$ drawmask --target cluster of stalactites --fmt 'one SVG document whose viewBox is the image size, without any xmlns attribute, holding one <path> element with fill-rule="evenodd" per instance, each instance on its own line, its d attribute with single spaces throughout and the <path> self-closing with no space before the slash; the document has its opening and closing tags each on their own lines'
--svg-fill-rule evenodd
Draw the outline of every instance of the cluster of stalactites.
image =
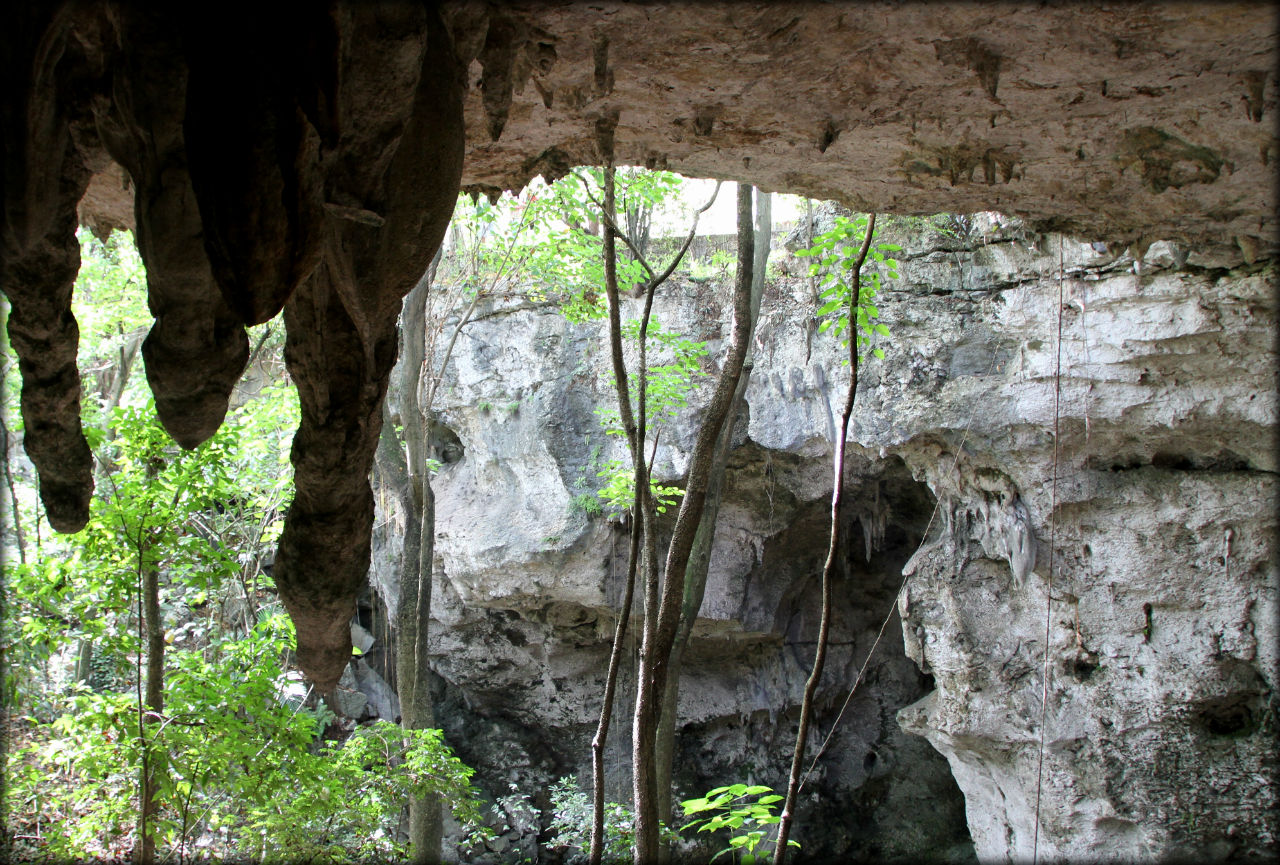
<svg viewBox="0 0 1280 865">
<path fill-rule="evenodd" d="M 277 557 L 276 580 L 299 633 L 299 663 L 323 691 L 332 688 L 351 653 L 347 620 L 367 570 L 373 505 L 367 478 L 381 422 L 380 408 L 396 349 L 396 318 L 402 298 L 420 277 L 443 236 L 460 183 L 463 149 L 462 76 L 451 38 L 434 10 L 413 4 L 258 5 L 248 21 L 219 7 L 102 2 L 22 4 L 6 17 L 3 58 L 3 222 L 0 226 L 0 279 L 10 304 L 9 331 L 22 374 L 25 446 L 39 473 L 41 496 L 52 527 L 70 533 L 86 525 L 92 488 L 92 456 L 80 427 L 77 328 L 70 301 L 78 266 L 77 207 L 95 170 L 116 161 L 134 185 L 136 236 L 147 273 L 148 302 L 155 321 L 142 350 L 160 421 L 180 445 L 193 448 L 217 431 L 249 354 L 245 328 L 284 311 L 287 333 L 286 361 L 299 391 L 303 416 L 294 447 L 296 493 Z"/>
</svg>

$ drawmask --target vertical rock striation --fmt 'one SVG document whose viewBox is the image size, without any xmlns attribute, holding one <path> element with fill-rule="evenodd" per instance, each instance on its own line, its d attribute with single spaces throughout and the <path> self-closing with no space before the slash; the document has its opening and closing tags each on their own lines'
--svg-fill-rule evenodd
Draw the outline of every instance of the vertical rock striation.
<svg viewBox="0 0 1280 865">
<path fill-rule="evenodd" d="M 72 288 L 79 265 L 76 208 L 91 176 L 74 141 L 73 125 L 83 124 L 86 107 L 70 97 L 85 76 L 86 61 L 74 39 L 68 39 L 66 13 L 51 4 L 28 4 L 8 15 L 6 49 L 2 55 L 4 86 L 0 95 L 0 192 L 3 218 L 0 222 L 0 285 L 9 301 L 8 336 L 18 357 L 23 386 L 22 399 L 25 449 L 39 472 L 41 499 L 51 525 L 61 532 L 77 531 L 87 523 L 92 485 L 92 456 L 80 427 L 80 383 L 76 360 L 79 330 L 71 309 Z"/>
<path fill-rule="evenodd" d="M 249 354 L 244 325 L 268 320 L 286 306 L 287 362 L 301 395 L 302 420 L 293 451 L 297 491 L 281 543 L 276 580 L 299 633 L 299 662 L 322 690 L 332 689 L 351 653 L 347 623 L 367 570 L 372 503 L 367 477 L 380 426 L 380 406 L 394 359 L 399 301 L 418 280 L 442 238 L 458 191 L 463 149 L 462 74 L 451 39 L 433 6 L 340 4 L 330 8 L 265 5 L 233 11 L 107 2 L 77 4 L 49 2 L 24 7 L 7 33 L 4 115 L 4 216 L 0 273 L 12 307 L 9 330 L 24 373 L 25 443 L 40 473 L 43 499 L 54 528 L 75 532 L 87 521 L 92 459 L 80 429 L 75 323 L 69 305 L 78 259 L 76 210 L 92 173 L 113 161 L 123 167 L 135 188 L 133 220 L 148 276 L 148 302 L 155 321 L 142 350 L 160 421 L 180 445 L 194 448 L 217 430 Z"/>
</svg>

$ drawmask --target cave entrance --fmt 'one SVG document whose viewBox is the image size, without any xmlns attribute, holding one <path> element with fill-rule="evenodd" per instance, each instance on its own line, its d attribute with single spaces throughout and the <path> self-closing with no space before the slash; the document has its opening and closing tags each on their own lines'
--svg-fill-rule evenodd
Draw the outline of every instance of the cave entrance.
<svg viewBox="0 0 1280 865">
<path fill-rule="evenodd" d="M 877 861 L 885 859 L 971 860 L 975 857 L 966 821 L 964 799 L 945 759 L 923 739 L 900 729 L 895 713 L 931 692 L 934 683 L 905 655 L 896 603 L 903 568 L 929 529 L 936 500 L 899 457 L 871 458 L 851 451 L 848 458 L 841 561 L 834 575 L 832 628 L 827 662 L 815 705 L 809 760 L 823 748 L 802 793 L 795 829 L 806 859 L 817 861 Z M 726 545 L 735 535 L 768 530 L 739 595 L 742 632 L 717 634 L 710 626 L 689 648 L 680 716 L 691 719 L 680 732 L 676 794 L 702 792 L 716 785 L 740 780 L 773 785 L 787 777 L 805 679 L 812 665 L 820 616 L 820 577 L 828 543 L 831 482 L 820 483 L 825 460 L 804 460 L 746 445 L 737 452 L 725 501 L 753 504 L 722 515 Z M 874 650 L 860 686 L 850 699 L 850 691 L 874 644 Z M 730 579 L 722 589 L 728 597 L 735 591 Z M 717 706 L 716 694 L 734 695 Z"/>
</svg>

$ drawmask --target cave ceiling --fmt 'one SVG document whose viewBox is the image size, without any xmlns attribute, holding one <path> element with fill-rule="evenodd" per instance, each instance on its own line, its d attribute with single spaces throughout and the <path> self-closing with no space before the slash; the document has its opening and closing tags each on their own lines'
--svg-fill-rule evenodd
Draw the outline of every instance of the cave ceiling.
<svg viewBox="0 0 1280 865">
<path fill-rule="evenodd" d="M 598 162 L 595 123 L 616 114 L 615 146 L 618 162 L 753 183 L 765 189 L 838 200 L 856 209 L 918 214 L 996 210 L 1024 217 L 1039 227 L 1119 243 L 1164 239 L 1235 249 L 1247 259 L 1276 252 L 1277 12 L 1267 3 L 1027 4 L 1006 3 L 446 3 L 444 15 L 467 67 L 465 189 L 483 193 L 518 189 L 535 176 L 558 177 L 573 165 Z M 132 206 L 117 169 L 106 162 L 81 207 L 85 220 L 129 226 Z"/>
<path fill-rule="evenodd" d="M 1169 239 L 1245 262 L 1275 255 L 1276 13 L 1270 4 L 754 3 L 504 3 L 162 4 L 47 0 L 15 5 L 0 36 L 0 283 L 10 303 L 8 329 L 23 379 L 24 444 L 40 475 L 41 497 L 53 527 L 75 532 L 87 521 L 93 459 L 80 427 L 77 328 L 69 305 L 79 259 L 76 226 L 136 228 L 154 326 L 141 351 L 160 420 L 181 445 L 192 448 L 216 431 L 249 352 L 244 327 L 285 313 L 287 363 L 302 400 L 302 418 L 293 449 L 296 488 L 274 569 L 282 597 L 298 628 L 300 663 L 321 688 L 331 688 L 351 655 L 347 623 L 367 570 L 373 503 L 367 480 L 396 346 L 396 314 L 442 239 L 459 188 L 490 195 L 594 161 L 610 146 L 617 160 L 840 201 L 856 209 L 914 213 L 998 210 L 1027 218 L 1033 227 L 1129 245 L 1139 257 L 1150 241 Z"/>
<path fill-rule="evenodd" d="M 1174 237 L 1202 243 L 1235 242 L 1271 250 L 1275 241 L 1276 10 L 1267 4 L 1016 4 L 994 3 L 516 4 L 492 15 L 484 42 L 469 21 L 476 7 L 460 7 L 454 19 L 463 56 L 471 61 L 466 107 L 468 152 L 463 184 L 475 188 L 516 188 L 533 175 L 596 159 L 591 122 L 617 111 L 616 145 L 619 161 L 755 183 L 767 189 L 840 200 L 857 209 L 921 213 L 1002 210 L 1044 226 L 1113 241 Z"/>
</svg>

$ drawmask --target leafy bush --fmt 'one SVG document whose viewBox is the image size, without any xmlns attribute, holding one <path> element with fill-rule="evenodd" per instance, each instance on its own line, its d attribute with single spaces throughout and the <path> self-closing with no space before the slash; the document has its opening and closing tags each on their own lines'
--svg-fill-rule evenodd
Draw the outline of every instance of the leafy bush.
<svg viewBox="0 0 1280 865">
<path fill-rule="evenodd" d="M 155 784 L 158 811 L 150 822 L 161 858 L 351 861 L 404 855 L 397 833 L 403 802 L 414 793 L 440 794 L 463 823 L 479 818 L 470 771 L 445 746 L 438 730 L 405 731 L 385 722 L 359 728 L 344 742 L 318 741 L 332 715 L 288 694 L 295 633 L 258 561 L 277 535 L 290 475 L 284 457 L 298 412 L 293 388 L 266 389 L 249 411 L 232 412 L 215 437 L 189 452 L 177 448 L 156 421 L 152 404 L 116 409 L 108 442 L 99 429 L 95 443 L 105 472 L 83 533 L 45 544 L 39 557 L 7 566 L 5 639 L 64 666 L 79 643 L 109 675 L 65 685 L 53 676 L 37 715 L 25 716 L 25 744 L 7 755 L 5 805 L 12 824 L 33 828 L 10 858 L 76 860 L 125 857 L 136 844 L 140 778 L 145 760 Z M 163 711 L 143 710 L 139 586 L 144 569 L 157 575 L 165 646 Z M 6 679 L 11 705 L 30 706 L 36 702 L 20 676 Z"/>
<path fill-rule="evenodd" d="M 565 862 L 571 865 L 587 862 L 589 858 L 593 812 L 591 797 L 579 787 L 575 779 L 567 776 L 554 783 L 549 791 L 553 812 L 550 828 L 552 836 L 547 846 L 565 851 Z M 631 861 L 634 839 L 634 815 L 626 805 L 606 801 L 603 861 L 620 863 Z M 664 826 L 659 831 L 669 842 L 677 836 Z"/>
<path fill-rule="evenodd" d="M 589 858 L 593 809 L 590 796 L 579 788 L 573 777 L 563 777 L 553 784 L 549 791 L 553 812 L 550 829 L 553 835 L 547 845 L 553 848 L 565 850 L 565 862 L 571 865 L 587 862 Z M 634 840 L 634 818 L 629 809 L 621 804 L 611 802 L 605 804 L 605 838 L 603 859 L 610 862 L 629 861 Z"/>
<path fill-rule="evenodd" d="M 681 802 L 685 817 L 696 817 L 683 827 L 681 831 L 712 832 L 727 829 L 733 832 L 729 839 L 729 845 L 715 854 L 713 860 L 727 853 L 732 854 L 743 865 L 754 865 L 778 842 L 773 827 L 779 823 L 779 816 L 774 813 L 774 806 L 785 798 L 766 786 L 740 783 L 710 790 L 705 796 Z M 796 841 L 788 841 L 788 847 L 800 847 Z"/>
<path fill-rule="evenodd" d="M 707 353 L 706 343 L 689 339 L 675 332 L 663 330 L 658 320 L 652 319 L 647 334 L 648 369 L 645 377 L 647 422 L 649 431 L 656 430 L 662 424 L 671 422 L 680 410 L 688 406 L 688 398 L 698 380 L 707 375 L 700 363 Z M 605 481 L 597 494 L 613 519 L 634 504 L 634 471 L 630 459 L 603 460 L 596 475 Z M 618 410 L 611 407 L 601 407 L 594 410 L 607 436 L 623 438 L 625 434 Z M 651 488 L 659 514 L 674 505 L 683 492 L 679 486 L 661 485 L 651 480 Z M 639 343 L 640 321 L 632 320 L 623 324 L 623 337 L 635 343 Z M 632 405 L 633 412 L 638 412 L 638 406 Z"/>
<path fill-rule="evenodd" d="M 589 517 L 600 516 L 604 511 L 604 506 L 601 497 L 593 493 L 584 492 L 571 497 L 569 508 L 572 513 L 581 513 Z"/>
</svg>

